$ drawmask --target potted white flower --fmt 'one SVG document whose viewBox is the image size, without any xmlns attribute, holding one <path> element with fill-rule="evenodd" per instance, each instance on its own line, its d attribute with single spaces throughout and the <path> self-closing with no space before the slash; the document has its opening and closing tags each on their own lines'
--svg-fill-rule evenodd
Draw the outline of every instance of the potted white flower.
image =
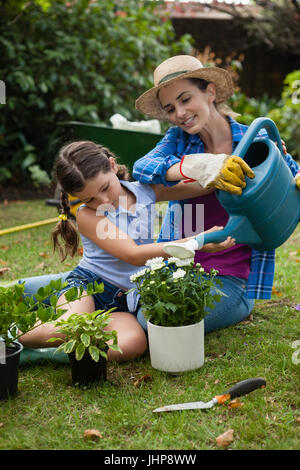
<svg viewBox="0 0 300 470">
<path fill-rule="evenodd" d="M 144 269 L 131 276 L 131 281 L 135 283 L 137 291 L 140 295 L 140 300 L 143 314 L 147 320 L 149 345 L 151 365 L 156 369 L 172 373 L 176 373 L 199 368 L 204 364 L 204 317 L 207 312 L 205 308 L 214 308 L 216 301 L 220 301 L 223 292 L 217 288 L 215 284 L 222 285 L 215 277 L 218 273 L 215 269 L 211 269 L 210 273 L 206 273 L 199 263 L 194 267 L 194 259 L 180 259 L 172 257 L 165 261 L 161 258 L 155 258 L 148 260 Z"/>
</svg>

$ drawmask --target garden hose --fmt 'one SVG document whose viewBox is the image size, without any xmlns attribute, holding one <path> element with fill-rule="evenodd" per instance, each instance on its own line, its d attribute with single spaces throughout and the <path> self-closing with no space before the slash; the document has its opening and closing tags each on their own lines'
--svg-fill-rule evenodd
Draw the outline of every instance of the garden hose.
<svg viewBox="0 0 300 470">
<path fill-rule="evenodd" d="M 41 226 L 53 223 L 58 222 L 59 218 L 57 217 L 49 219 L 48 219 L 41 221 L 23 225 L 10 228 L 6 229 L 0 230 L 0 236 L 24 230 Z"/>
</svg>

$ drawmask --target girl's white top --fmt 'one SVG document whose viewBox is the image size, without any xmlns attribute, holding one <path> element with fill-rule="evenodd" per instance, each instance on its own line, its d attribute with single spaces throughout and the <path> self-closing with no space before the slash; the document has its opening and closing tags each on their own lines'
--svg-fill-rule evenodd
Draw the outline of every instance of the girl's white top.
<svg viewBox="0 0 300 470">
<path fill-rule="evenodd" d="M 154 237 L 155 203 L 156 199 L 155 194 L 150 185 L 137 182 L 120 181 L 120 183 L 131 191 L 136 196 L 136 204 L 127 210 L 120 205 L 117 209 L 110 207 L 114 210 L 104 210 L 108 208 L 99 206 L 95 214 L 107 216 L 99 220 L 97 227 L 97 235 L 99 238 L 108 236 L 107 229 L 107 219 L 117 227 L 132 238 L 137 245 L 154 243 Z M 113 256 L 101 248 L 85 236 L 81 235 L 83 247 L 83 257 L 79 264 L 83 268 L 90 270 L 101 278 L 119 287 L 127 289 L 134 287 L 134 285 L 130 280 L 130 276 L 135 273 L 144 268 L 144 266 L 135 266 L 119 259 Z M 110 233 L 108 238 L 112 239 L 117 237 L 117 233 Z M 78 210 L 85 206 L 81 205 Z"/>
</svg>

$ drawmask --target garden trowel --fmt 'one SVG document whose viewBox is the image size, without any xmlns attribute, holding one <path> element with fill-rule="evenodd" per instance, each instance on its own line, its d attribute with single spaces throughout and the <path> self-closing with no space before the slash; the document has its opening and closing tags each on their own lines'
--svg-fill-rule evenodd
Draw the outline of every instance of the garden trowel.
<svg viewBox="0 0 300 470">
<path fill-rule="evenodd" d="M 216 396 L 206 403 L 201 401 L 185 403 L 169 405 L 162 407 L 154 409 L 153 412 L 158 412 L 173 411 L 180 410 L 178 411 L 193 409 L 207 409 L 211 408 L 217 404 L 221 404 L 228 400 L 247 394 L 259 388 L 266 388 L 266 381 L 262 378 L 252 378 L 239 382 L 222 394 Z"/>
</svg>

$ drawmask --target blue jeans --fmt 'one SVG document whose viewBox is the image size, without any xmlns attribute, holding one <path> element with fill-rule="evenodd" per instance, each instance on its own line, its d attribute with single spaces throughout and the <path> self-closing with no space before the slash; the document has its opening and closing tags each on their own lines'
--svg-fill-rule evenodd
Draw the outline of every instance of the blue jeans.
<svg viewBox="0 0 300 470">
<path fill-rule="evenodd" d="M 107 310 L 116 306 L 116 311 L 128 311 L 126 296 L 123 290 L 118 287 L 111 284 L 90 271 L 77 266 L 72 271 L 50 275 L 37 276 L 19 280 L 19 283 L 25 282 L 24 294 L 33 297 L 40 287 L 44 287 L 52 280 L 62 279 L 63 282 L 67 282 L 68 285 L 59 292 L 59 296 L 72 287 L 80 287 L 81 285 L 86 289 L 87 284 L 96 282 L 104 284 L 104 292 L 92 295 L 95 305 L 95 310 Z M 43 302 L 50 305 L 49 298 Z"/>
<path fill-rule="evenodd" d="M 215 302 L 215 309 L 206 309 L 207 313 L 204 318 L 204 326 L 205 334 L 220 329 L 233 325 L 245 319 L 251 312 L 254 306 L 254 300 L 245 298 L 246 284 L 246 280 L 232 276 L 217 276 L 217 278 L 221 280 L 223 286 L 218 288 L 222 290 L 228 297 L 222 296 L 220 302 Z M 136 318 L 146 332 L 147 330 L 147 324 L 140 307 Z"/>
</svg>

